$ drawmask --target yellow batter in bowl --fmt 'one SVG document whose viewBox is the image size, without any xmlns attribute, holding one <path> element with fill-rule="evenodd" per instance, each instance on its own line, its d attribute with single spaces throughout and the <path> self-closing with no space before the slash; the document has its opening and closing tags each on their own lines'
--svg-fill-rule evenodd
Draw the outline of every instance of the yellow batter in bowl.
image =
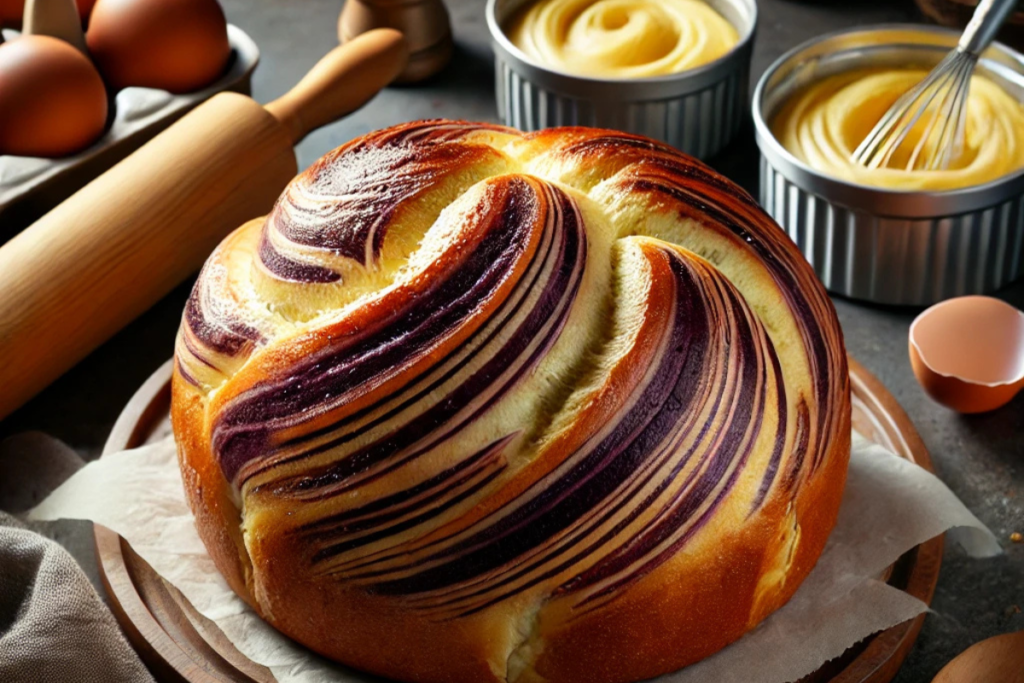
<svg viewBox="0 0 1024 683">
<path fill-rule="evenodd" d="M 852 161 L 849 157 L 895 100 L 925 77 L 926 71 L 918 69 L 863 69 L 840 74 L 825 79 L 796 94 L 782 109 L 772 123 L 772 133 L 788 151 L 814 169 L 839 179 L 864 185 L 907 191 L 942 191 L 983 184 L 1024 167 L 1024 106 L 994 82 L 978 74 L 972 77 L 966 115 L 965 144 L 960 155 L 953 159 L 948 169 L 939 171 L 905 170 L 914 144 L 926 130 L 923 124 L 916 127 L 885 168 L 868 169 Z"/>
<path fill-rule="evenodd" d="M 506 33 L 515 45 L 539 64 L 571 74 L 611 79 L 643 78 L 677 73 L 714 61 L 728 52 L 740 41 L 737 30 L 703 0 L 539 0 L 516 14 Z"/>
</svg>

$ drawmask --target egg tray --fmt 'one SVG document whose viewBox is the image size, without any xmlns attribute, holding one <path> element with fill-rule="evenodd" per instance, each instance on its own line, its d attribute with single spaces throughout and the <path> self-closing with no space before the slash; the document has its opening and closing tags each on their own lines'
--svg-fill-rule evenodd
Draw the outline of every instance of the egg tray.
<svg viewBox="0 0 1024 683">
<path fill-rule="evenodd" d="M 227 30 L 231 52 L 225 72 L 213 83 L 199 90 L 181 95 L 151 88 L 131 87 L 118 91 L 112 101 L 113 119 L 101 137 L 88 148 L 76 154 L 58 159 L 5 155 L 0 155 L 0 243 L 5 242 L 68 197 L 137 149 L 197 105 L 223 90 L 247 94 L 251 93 L 251 76 L 259 60 L 259 48 L 248 35 L 236 26 L 228 25 Z M 16 31 L 4 30 L 4 38 L 8 40 L 18 35 Z"/>
</svg>

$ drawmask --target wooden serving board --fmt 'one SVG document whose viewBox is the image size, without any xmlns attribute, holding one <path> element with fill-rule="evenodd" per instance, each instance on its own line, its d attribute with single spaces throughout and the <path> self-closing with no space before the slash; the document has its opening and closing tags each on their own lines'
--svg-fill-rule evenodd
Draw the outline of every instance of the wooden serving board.
<svg viewBox="0 0 1024 683">
<path fill-rule="evenodd" d="M 276 681 L 269 670 L 245 657 L 231 644 L 217 626 L 197 612 L 178 590 L 163 580 L 115 533 L 97 524 L 95 535 L 101 575 L 113 610 L 130 641 L 159 680 L 194 683 Z M 928 470 L 934 471 L 929 454 L 907 415 L 881 383 L 854 360 L 850 359 L 854 427 L 864 436 Z M 864 640 L 799 683 L 888 683 L 894 677 L 916 639 L 924 619 L 924 614 Z M 170 431 L 169 421 L 171 364 L 170 360 L 142 385 L 121 414 L 105 446 L 104 454 L 140 446 L 166 436 Z M 930 605 L 942 560 L 943 539 L 941 535 L 909 551 L 889 569 L 886 581 Z"/>
</svg>

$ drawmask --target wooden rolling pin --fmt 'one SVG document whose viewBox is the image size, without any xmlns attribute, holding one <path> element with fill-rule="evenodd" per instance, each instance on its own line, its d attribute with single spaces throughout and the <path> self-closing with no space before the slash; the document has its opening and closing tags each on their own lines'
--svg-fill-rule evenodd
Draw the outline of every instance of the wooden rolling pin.
<svg viewBox="0 0 1024 683">
<path fill-rule="evenodd" d="M 223 237 L 246 221 L 267 213 L 298 167 L 292 146 L 312 130 L 360 107 L 403 69 L 408 53 L 401 33 L 385 28 L 364 34 L 327 54 L 290 92 L 264 107 L 240 93 L 220 93 L 201 105 L 0 248 L 0 419 L 16 409 L 196 271 Z"/>
</svg>

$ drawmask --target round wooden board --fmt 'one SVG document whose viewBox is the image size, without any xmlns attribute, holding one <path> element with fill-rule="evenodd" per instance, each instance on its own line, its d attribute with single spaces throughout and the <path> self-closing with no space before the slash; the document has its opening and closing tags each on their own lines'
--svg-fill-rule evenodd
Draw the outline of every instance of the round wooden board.
<svg viewBox="0 0 1024 683">
<path fill-rule="evenodd" d="M 124 631 L 158 680 L 194 683 L 276 681 L 269 670 L 243 656 L 214 624 L 199 614 L 175 588 L 163 580 L 116 533 L 96 524 L 95 535 L 101 575 L 113 609 Z M 866 437 L 929 470 L 934 471 L 929 454 L 907 415 L 881 383 L 854 360 L 850 359 L 854 427 Z M 924 614 L 864 640 L 799 683 L 888 683 L 894 677 L 916 639 L 924 619 Z M 169 360 L 136 393 L 119 418 L 105 446 L 104 454 L 137 447 L 169 434 L 170 381 L 172 366 Z M 943 539 L 941 535 L 909 551 L 892 566 L 887 575 L 888 582 L 929 604 L 933 596 L 942 557 Z"/>
</svg>

